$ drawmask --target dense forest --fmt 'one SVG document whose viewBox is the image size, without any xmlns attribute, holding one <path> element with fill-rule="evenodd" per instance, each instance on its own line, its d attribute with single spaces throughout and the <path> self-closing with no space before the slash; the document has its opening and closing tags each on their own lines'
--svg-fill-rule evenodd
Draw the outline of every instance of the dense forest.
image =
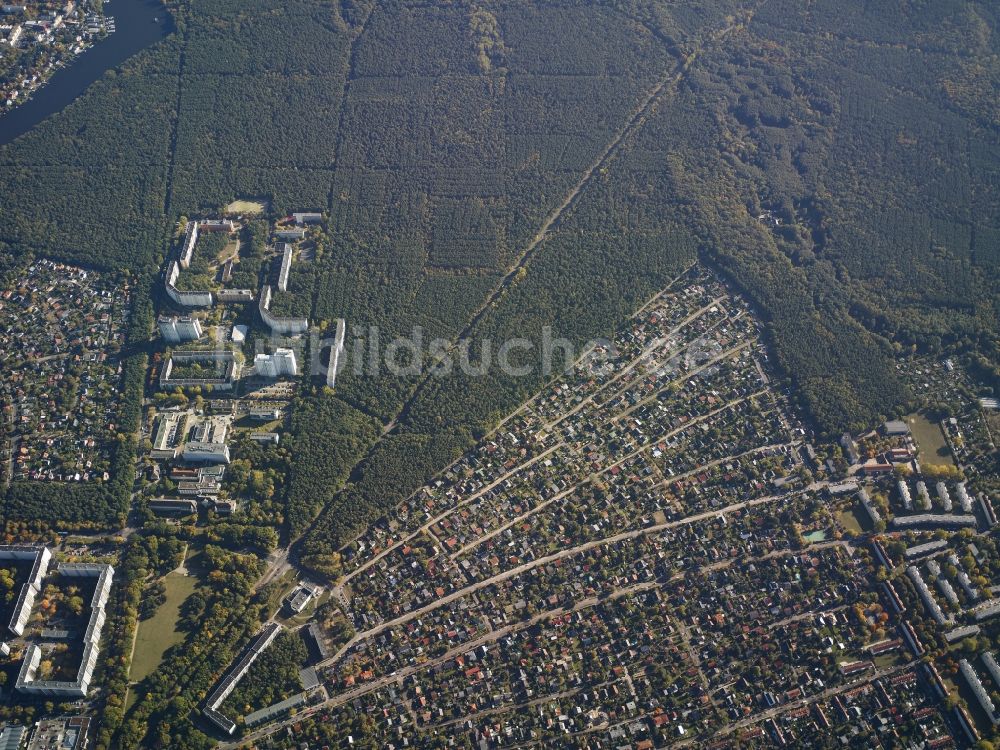
<svg viewBox="0 0 1000 750">
<path fill-rule="evenodd" d="M 797 399 L 822 435 L 869 426 L 908 402 L 892 359 L 913 349 L 968 355 L 986 380 L 1000 376 L 1000 139 L 998 10 L 983 0 L 819 0 L 806 4 L 783 0 L 481 0 L 171 1 L 178 32 L 98 82 L 79 100 L 0 152 L 0 241 L 12 248 L 153 277 L 177 219 L 244 197 L 267 197 L 275 216 L 293 209 L 324 211 L 329 221 L 314 260 L 294 267 L 290 290 L 277 307 L 324 322 L 343 316 L 351 335 L 389 339 L 421 327 L 426 337 L 477 342 L 523 336 L 537 344 L 543 325 L 578 344 L 603 334 L 696 259 L 714 267 L 750 298 L 765 324 L 769 344 Z M 308 565 L 335 576 L 338 546 L 452 460 L 542 382 L 543 372 L 519 379 L 491 370 L 484 376 L 371 373 L 349 361 L 334 392 L 307 390 L 294 411 L 284 516 L 291 535 L 307 534 L 299 551 Z M 114 496 L 49 498 L 13 488 L 4 506 L 9 516 L 114 519 L 125 509 L 119 487 Z M 122 732 L 134 745 L 151 716 L 180 727 L 194 692 L 169 702 L 166 684 L 150 684 Z M 173 662 L 203 690 L 212 672 L 176 654 Z M 244 634 L 253 629 L 253 617 L 219 617 L 214 624 Z M 150 330 L 148 315 L 133 327 L 138 341 Z M 239 607 L 251 598 L 245 589 L 224 607 Z M 186 746 L 181 729 L 162 746 Z M 246 532 L 230 528 L 222 544 Z"/>
<path fill-rule="evenodd" d="M 345 484 L 352 470 L 379 433 L 379 423 L 338 400 L 321 394 L 316 396 L 300 398 L 294 402 L 291 427 L 291 452 L 294 458 L 290 470 L 286 517 L 290 532 L 294 535 L 301 533 L 306 527 Z"/>
<path fill-rule="evenodd" d="M 799 6 L 769 2 L 766 14 L 748 6 L 731 21 L 708 15 L 705 30 L 665 49 L 687 61 L 685 73 L 596 179 L 590 180 L 513 282 L 465 334 L 471 339 L 537 335 L 538 320 L 576 341 L 602 333 L 682 264 L 698 257 L 719 269 L 750 297 L 767 323 L 767 336 L 801 403 L 823 433 L 863 428 L 897 411 L 908 396 L 892 369 L 892 357 L 913 347 L 983 352 L 995 367 L 997 306 L 995 253 L 997 212 L 989 182 L 997 180 L 998 131 L 958 110 L 947 86 L 888 85 L 877 76 L 941 75 L 936 65 L 962 51 L 953 38 L 923 49 L 941 14 L 906 10 L 907 25 L 893 29 L 898 13 L 827 3 L 813 11 L 831 21 L 845 14 L 857 23 L 879 25 L 870 43 L 822 29 L 817 40 Z M 356 481 L 332 504 L 304 546 L 307 562 L 328 573 L 336 571 L 335 547 L 427 478 L 414 458 L 437 454 L 444 464 L 539 383 L 490 374 L 484 377 L 451 376 L 410 383 L 343 380 L 341 395 L 386 420 L 397 416 L 392 394 L 403 393 L 405 406 L 395 434 L 379 443 L 356 473 Z M 478 250 L 464 265 L 482 269 L 485 249 L 499 246 L 500 267 L 511 264 L 502 246 L 523 247 L 525 239 L 488 212 L 500 190 L 487 173 L 472 201 L 442 204 L 456 230 L 450 235 Z M 352 181 L 332 194 L 333 233 L 385 217 L 403 183 L 380 176 L 375 186 Z M 455 266 L 459 251 L 445 248 L 434 191 L 398 204 L 431 218 L 418 249 L 409 233 L 407 255 L 426 249 L 426 267 Z M 507 7 L 496 14 L 504 34 L 505 94 L 522 95 L 540 82 L 515 75 L 525 44 L 512 42 L 520 21 L 535 12 L 555 12 L 556 3 L 542 9 Z M 586 167 L 587 150 L 541 138 L 526 146 L 508 119 L 504 154 L 526 154 L 538 166 L 578 155 L 577 171 Z M 664 32 L 664 7 L 637 3 L 624 11 L 660 39 L 677 43 L 680 23 Z M 874 61 L 862 52 L 908 34 L 919 40 L 905 53 L 885 49 Z M 960 3 L 964 22 L 995 27 L 995 20 L 972 4 Z M 978 219 L 952 203 L 978 195 Z M 567 52 L 566 73 L 584 78 L 579 57 Z M 380 298 L 359 317 L 376 322 L 383 318 Z M 338 302 L 360 291 L 344 273 Z M 341 212 L 354 190 L 368 199 Z M 417 158 L 395 146 L 388 152 L 400 161 Z M 798 28 L 781 30 L 775 18 L 787 25 L 796 17 Z M 535 116 L 546 109 L 522 99 Z M 555 120 L 538 126 L 550 134 Z M 427 325 L 424 311 L 411 318 Z"/>
<path fill-rule="evenodd" d="M 268 196 L 276 213 L 293 208 L 327 210 L 331 222 L 326 250 L 296 288 L 317 319 L 345 316 L 354 326 L 378 325 L 388 337 L 419 325 L 446 339 L 459 334 L 534 239 L 537 231 L 612 143 L 617 150 L 556 221 L 538 254 L 551 254 L 576 231 L 572 272 L 546 281 L 559 295 L 529 318 L 531 325 L 567 317 L 563 305 L 585 299 L 589 269 L 604 272 L 609 255 L 622 256 L 637 275 L 648 272 L 643 253 L 658 254 L 678 234 L 750 295 L 768 320 L 771 343 L 819 428 L 829 432 L 870 422 L 906 399 L 887 364 L 904 347 L 964 347 L 996 360 L 996 275 L 1000 222 L 994 186 L 1000 166 L 999 115 L 991 91 L 998 81 L 996 11 L 985 3 L 958 0 L 878 6 L 862 2 L 694 2 L 680 7 L 655 0 L 521 0 L 509 3 L 315 2 L 174 3 L 178 33 L 99 81 L 86 96 L 0 152 L 0 189 L 6 197 L 0 239 L 13 247 L 142 273 L 154 269 L 177 214 L 213 207 L 240 195 Z M 417 382 L 387 375 L 345 373 L 339 396 L 385 423 L 398 417 Z M 471 425 L 508 408 L 507 398 L 486 405 L 472 399 L 452 404 Z M 657 92 L 656 106 L 620 144 L 615 141 L 650 92 Z M 595 315 L 564 334 L 589 337 L 614 323 Z"/>
<path fill-rule="evenodd" d="M 104 79 L 73 105 L 0 152 L 0 188 L 7 197 L 0 237 L 12 247 L 145 274 L 156 267 L 177 217 L 244 196 L 267 196 L 276 214 L 293 208 L 323 210 L 329 216 L 328 234 L 312 264 L 296 268 L 291 290 L 278 306 L 322 321 L 344 316 L 355 332 L 378 326 L 382 340 L 420 328 L 435 337 L 536 336 L 543 324 L 578 342 L 606 332 L 671 273 L 698 257 L 720 269 L 752 299 L 767 322 L 768 337 L 803 406 L 824 433 L 863 426 L 895 411 L 908 395 L 890 370 L 892 356 L 914 347 L 972 352 L 981 370 L 996 372 L 1000 219 L 995 187 L 1000 171 L 1000 116 L 989 92 L 999 79 L 995 9 L 969 0 L 877 6 L 862 2 L 695 2 L 679 7 L 656 0 L 520 0 L 513 2 L 232 2 L 172 3 L 179 31 Z M 295 534 L 332 498 L 358 458 L 367 457 L 329 513 L 352 530 L 447 460 L 516 403 L 538 380 L 500 377 L 434 379 L 349 369 L 339 378 L 337 395 L 317 394 L 316 408 L 345 419 L 325 446 L 294 459 L 287 520 Z M 396 467 L 397 491 L 365 490 L 373 467 Z M 316 453 L 336 449 L 336 475 L 321 493 Z M 385 440 L 350 416 L 355 409 L 396 428 Z M 10 494 L 9 510 L 41 505 L 37 499 Z M 82 509 L 114 504 L 80 497 Z"/>
</svg>

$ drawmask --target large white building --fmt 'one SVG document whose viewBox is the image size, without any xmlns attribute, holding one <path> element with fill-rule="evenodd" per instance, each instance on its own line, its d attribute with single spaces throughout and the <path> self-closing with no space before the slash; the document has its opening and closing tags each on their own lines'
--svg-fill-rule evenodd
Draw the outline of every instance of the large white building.
<svg viewBox="0 0 1000 750">
<path fill-rule="evenodd" d="M 254 361 L 255 372 L 258 376 L 267 378 L 294 377 L 297 373 L 297 366 L 294 351 L 286 348 L 277 348 L 273 354 L 256 354 Z"/>
<path fill-rule="evenodd" d="M 199 442 L 200 441 L 189 441 L 184 446 L 182 453 L 183 460 L 190 462 L 196 462 L 221 463 L 228 464 L 230 461 L 230 453 L 227 444 Z"/>
<path fill-rule="evenodd" d="M 260 316 L 265 325 L 274 333 L 289 336 L 308 332 L 309 324 L 308 319 L 302 318 L 294 318 L 278 317 L 270 313 L 270 306 L 272 294 L 271 285 L 265 285 L 261 290 L 258 302 Z"/>
<path fill-rule="evenodd" d="M 33 604 L 37 595 L 41 590 L 42 580 L 46 575 L 52 556 L 48 547 L 31 545 L 0 545 L 0 560 L 33 560 L 32 568 L 27 581 L 23 584 L 8 626 L 9 631 L 17 636 L 22 636 L 30 615 Z"/>
<path fill-rule="evenodd" d="M 63 563 L 58 566 L 59 576 L 72 577 L 94 577 L 98 579 L 91 601 L 91 615 L 83 639 L 83 651 L 80 664 L 74 680 L 36 680 L 37 671 L 42 659 L 42 648 L 33 642 L 28 647 L 14 687 L 20 692 L 50 696 L 86 697 L 97 661 L 101 633 L 106 617 L 105 611 L 113 580 L 114 568 L 108 564 L 90 563 Z"/>
<path fill-rule="evenodd" d="M 158 321 L 159 331 L 165 342 L 172 344 L 189 342 L 199 339 L 202 334 L 202 328 L 199 320 L 188 316 L 159 316 Z"/>
<path fill-rule="evenodd" d="M 288 285 L 288 281 L 292 260 L 292 245 L 283 242 L 280 249 L 281 253 L 277 285 L 278 290 L 286 293 Z"/>
<path fill-rule="evenodd" d="M 218 418 L 204 420 L 195 427 L 192 434 L 192 440 L 185 443 L 182 454 L 183 459 L 190 462 L 204 462 L 218 464 L 228 464 L 230 460 L 230 455 L 226 440 L 228 433 L 228 425 L 224 419 Z"/>
</svg>

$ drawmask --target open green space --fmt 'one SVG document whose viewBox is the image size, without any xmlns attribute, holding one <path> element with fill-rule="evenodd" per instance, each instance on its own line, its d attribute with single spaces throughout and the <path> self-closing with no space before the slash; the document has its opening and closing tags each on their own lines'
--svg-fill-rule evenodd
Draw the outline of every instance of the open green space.
<svg viewBox="0 0 1000 750">
<path fill-rule="evenodd" d="M 839 513 L 837 517 L 839 522 L 847 531 L 853 534 L 860 534 L 863 530 L 863 525 L 858 512 L 854 508 L 849 508 Z"/>
<path fill-rule="evenodd" d="M 166 587 L 166 600 L 149 620 L 140 621 L 137 632 L 130 676 L 130 681 L 139 682 L 155 671 L 160 664 L 166 651 L 170 648 L 182 642 L 185 636 L 184 632 L 177 629 L 182 604 L 194 591 L 199 581 L 194 575 L 186 575 L 176 571 L 167 575 L 163 580 Z"/>
<path fill-rule="evenodd" d="M 916 413 L 908 416 L 906 421 L 910 428 L 912 436 L 917 446 L 921 463 L 954 466 L 954 462 L 939 424 L 931 421 L 921 414 Z"/>
<path fill-rule="evenodd" d="M 225 212 L 237 214 L 261 214 L 265 212 L 267 208 L 267 204 L 263 201 L 243 200 L 234 200 L 225 207 Z"/>
</svg>

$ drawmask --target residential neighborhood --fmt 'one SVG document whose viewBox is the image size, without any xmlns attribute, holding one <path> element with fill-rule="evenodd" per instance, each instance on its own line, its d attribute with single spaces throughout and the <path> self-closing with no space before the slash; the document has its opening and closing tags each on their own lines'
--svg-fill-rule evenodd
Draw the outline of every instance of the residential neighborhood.
<svg viewBox="0 0 1000 750">
<path fill-rule="evenodd" d="M 73 57 L 91 46 L 93 42 L 115 31 L 115 17 L 103 13 L 100 4 L 94 4 L 86 0 L 25 0 L 18 3 L 6 3 L 0 6 L 0 113 L 23 102 L 45 83 L 53 72 L 71 62 Z"/>
<path fill-rule="evenodd" d="M 109 478 L 111 451 L 117 429 L 122 373 L 119 355 L 125 339 L 125 327 L 130 309 L 130 287 L 96 272 L 46 260 L 38 260 L 29 265 L 15 282 L 0 291 L 0 366 L 4 373 L 0 393 L 6 431 L 3 458 L 8 481 L 106 482 Z"/>
<path fill-rule="evenodd" d="M 993 636 L 1000 624 L 1000 546 L 996 541 L 995 483 L 978 466 L 993 444 L 989 415 L 963 372 L 949 361 L 900 364 L 931 406 L 830 443 L 814 437 L 774 370 L 753 309 L 720 279 L 696 265 L 648 302 L 610 340 L 594 343 L 571 367 L 506 418 L 472 450 L 337 552 L 338 573 L 323 581 L 288 563 L 276 583 L 268 619 L 216 680 L 198 710 L 223 747 L 285 748 L 321 722 L 350 746 L 352 717 L 364 716 L 385 747 L 408 747 L 451 736 L 470 746 L 769 747 L 809 742 L 833 732 L 849 746 L 894 746 L 904 739 L 930 747 L 967 746 L 994 735 L 1000 686 Z M 168 259 L 142 410 L 134 510 L 183 534 L 232 535 L 273 551 L 278 537 L 245 524 L 268 507 L 300 389 L 331 382 L 331 373 L 306 369 L 310 325 L 286 297 L 294 262 L 309 264 L 309 238 L 285 236 L 292 228 L 314 226 L 311 214 L 298 214 L 263 237 L 233 219 L 192 219 L 178 234 L 177 255 Z M 9 366 L 4 416 L 12 424 L 7 470 L 15 481 L 108 482 L 107 442 L 113 433 L 129 290 L 91 271 L 37 260 L 0 296 Z M 59 562 L 55 569 L 65 595 L 45 578 L 54 553 L 44 546 L 12 546 L 11 587 L 21 586 L 4 652 L 17 672 L 16 693 L 86 697 L 93 691 L 113 567 L 105 562 Z M 263 285 L 226 296 L 243 265 L 257 268 Z M 53 597 L 93 602 L 52 619 Z M 85 631 L 81 654 L 61 646 Z M 206 289 L 189 291 L 180 274 L 194 275 Z M 344 321 L 338 321 L 337 354 L 343 350 Z M 25 319 L 42 335 L 24 336 Z M 964 411 L 932 405 L 970 403 Z"/>
</svg>

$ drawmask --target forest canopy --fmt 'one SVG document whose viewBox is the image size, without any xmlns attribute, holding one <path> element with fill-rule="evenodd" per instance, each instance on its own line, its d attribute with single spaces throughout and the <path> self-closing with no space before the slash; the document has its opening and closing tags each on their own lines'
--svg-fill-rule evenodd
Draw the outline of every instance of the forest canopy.
<svg viewBox="0 0 1000 750">
<path fill-rule="evenodd" d="M 824 436 L 868 426 L 902 408 L 909 396 L 894 372 L 893 358 L 910 350 L 971 353 L 983 372 L 997 371 L 1000 267 L 1000 119 L 995 100 L 1000 71 L 994 63 L 1000 48 L 995 5 L 975 0 L 883 3 L 843 0 L 744 2 L 740 0 L 536 0 L 436 2 L 182 0 L 171 4 L 178 31 L 100 81 L 71 106 L 0 151 L 1 238 L 11 249 L 137 273 L 151 286 L 177 220 L 247 196 L 264 197 L 276 216 L 293 210 L 322 210 L 329 221 L 314 260 L 296 269 L 286 308 L 323 322 L 342 316 L 354 330 L 377 326 L 386 339 L 420 326 L 445 339 L 535 335 L 546 324 L 577 343 L 604 334 L 687 263 L 699 260 L 720 271 L 750 298 L 765 324 L 768 342 L 804 411 Z M 288 526 L 298 534 L 327 506 L 305 552 L 316 560 L 446 464 L 539 383 L 503 377 L 424 379 L 344 370 L 335 395 L 318 391 L 299 403 L 287 512 Z M 114 498 L 80 498 L 79 513 L 113 518 L 122 511 L 120 491 Z M 6 503 L 13 514 L 43 514 L 45 500 L 17 488 Z"/>
</svg>

